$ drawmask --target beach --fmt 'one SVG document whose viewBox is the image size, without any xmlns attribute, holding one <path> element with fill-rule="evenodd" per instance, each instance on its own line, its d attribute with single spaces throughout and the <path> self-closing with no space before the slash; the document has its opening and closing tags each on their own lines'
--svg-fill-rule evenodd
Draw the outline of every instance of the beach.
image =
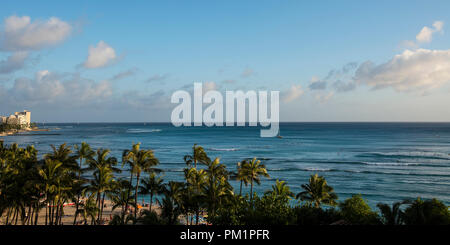
<svg viewBox="0 0 450 245">
<path fill-rule="evenodd" d="M 112 204 L 110 200 L 105 200 L 105 206 L 104 206 L 101 224 L 103 225 L 107 225 L 114 215 L 120 215 L 121 209 L 119 208 L 112 211 Z M 73 225 L 75 210 L 76 212 L 76 208 L 74 203 L 67 203 L 64 207 L 64 214 L 61 219 L 62 225 Z M 39 213 L 37 225 L 45 225 L 45 219 L 46 209 L 42 208 Z M 84 220 L 81 214 L 77 217 L 77 225 L 84 225 Z M 152 210 L 159 214 L 161 213 L 161 209 L 159 205 L 153 205 Z M 149 210 L 148 204 L 143 206 L 141 204 L 139 210 L 140 212 L 144 210 Z M 0 224 L 5 224 L 6 220 L 6 216 L 2 216 L 0 220 Z M 91 224 L 91 220 L 88 218 L 87 225 Z M 20 224 L 20 221 L 17 222 Z"/>
</svg>

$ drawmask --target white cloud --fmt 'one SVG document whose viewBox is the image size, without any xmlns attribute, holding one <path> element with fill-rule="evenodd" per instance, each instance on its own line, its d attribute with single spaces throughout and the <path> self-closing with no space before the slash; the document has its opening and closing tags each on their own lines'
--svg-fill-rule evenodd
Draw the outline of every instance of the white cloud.
<svg viewBox="0 0 450 245">
<path fill-rule="evenodd" d="M 116 58 L 116 54 L 114 49 L 106 43 L 104 41 L 100 41 L 97 45 L 98 46 L 90 46 L 89 48 L 87 60 L 82 64 L 86 68 L 91 68 L 89 69 L 104 67 L 111 64 Z"/>
<path fill-rule="evenodd" d="M 376 89 L 380 88 L 391 87 L 398 91 L 406 92 L 416 90 L 426 90 L 438 87 L 445 83 L 450 82 L 450 50 L 435 50 L 419 49 L 417 50 L 407 50 L 400 54 L 395 56 L 390 60 L 384 64 L 376 65 L 369 61 L 361 64 L 355 74 L 354 81 L 361 84 L 366 84 Z"/>
<path fill-rule="evenodd" d="M 292 85 L 290 89 L 289 90 L 284 92 L 283 95 L 283 100 L 286 104 L 287 103 L 291 102 L 298 98 L 302 96 L 304 92 L 301 85 Z"/>
<path fill-rule="evenodd" d="M 80 77 L 79 74 L 59 74 L 50 72 L 46 70 L 36 72 L 34 79 L 22 77 L 15 80 L 12 88 L 8 89 L 6 98 L 1 98 L 2 103 L 17 104 L 30 106 L 43 105 L 47 105 L 65 107 L 75 107 L 95 103 L 109 98 L 112 94 L 112 85 L 107 81 L 102 81 L 97 83 L 92 80 Z"/>
<path fill-rule="evenodd" d="M 30 17 L 28 16 L 19 17 L 14 15 L 5 19 L 3 33 L 0 33 L 0 46 L 2 50 L 13 51 L 36 50 L 55 45 L 60 43 L 70 36 L 73 28 L 69 23 L 63 21 L 56 17 L 52 17 L 45 21 L 39 20 L 32 22 Z"/>
<path fill-rule="evenodd" d="M 20 69 L 24 67 L 25 66 L 25 62 L 29 55 L 29 53 L 25 51 L 20 51 L 12 53 L 6 60 L 4 60 L 0 61 L 0 74 L 8 74 Z"/>
<path fill-rule="evenodd" d="M 416 39 L 418 43 L 428 43 L 432 41 L 432 37 L 434 33 L 438 32 L 442 32 L 443 26 L 444 26 L 444 22 L 440 21 L 435 21 L 432 26 L 434 26 L 431 28 L 426 26 L 422 28 L 422 30 L 416 35 Z"/>
<path fill-rule="evenodd" d="M 442 31 L 444 24 L 444 22 L 442 21 L 436 21 L 433 23 L 433 27 L 434 27 L 436 31 Z"/>
</svg>

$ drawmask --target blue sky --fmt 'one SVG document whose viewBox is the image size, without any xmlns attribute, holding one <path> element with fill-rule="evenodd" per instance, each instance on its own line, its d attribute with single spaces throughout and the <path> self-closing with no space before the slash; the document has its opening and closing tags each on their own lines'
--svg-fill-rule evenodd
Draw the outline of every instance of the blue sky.
<svg viewBox="0 0 450 245">
<path fill-rule="evenodd" d="M 281 90 L 280 117 L 282 121 L 450 121 L 448 110 L 450 99 L 450 67 L 448 63 L 450 38 L 448 31 L 450 1 L 318 1 L 314 3 L 301 1 L 71 1 L 3 1 L 0 12 L 0 115 L 24 109 L 32 110 L 34 121 L 63 122 L 142 121 L 169 121 L 171 110 L 175 105 L 169 104 L 172 92 L 195 82 L 208 82 L 213 89 Z M 16 24 L 25 22 L 27 26 L 23 28 Z M 89 53 L 90 47 L 99 51 Z"/>
</svg>

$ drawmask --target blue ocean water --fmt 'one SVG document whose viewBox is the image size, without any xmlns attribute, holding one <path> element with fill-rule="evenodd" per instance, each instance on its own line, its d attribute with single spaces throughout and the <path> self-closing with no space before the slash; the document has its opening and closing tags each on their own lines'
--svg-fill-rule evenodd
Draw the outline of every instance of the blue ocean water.
<svg viewBox="0 0 450 245">
<path fill-rule="evenodd" d="M 340 201 L 360 192 L 373 208 L 379 202 L 390 203 L 405 199 L 412 199 L 417 197 L 430 198 L 435 197 L 450 205 L 450 123 L 281 123 L 280 128 L 282 138 L 260 138 L 260 127 L 175 127 L 168 123 L 103 123 L 63 124 L 42 124 L 40 128 L 49 128 L 50 132 L 31 132 L 23 135 L 3 137 L 6 144 L 17 142 L 22 146 L 32 144 L 38 149 L 41 156 L 51 150 L 50 144 L 58 145 L 65 142 L 72 145 L 85 141 L 95 148 L 108 148 L 119 160 L 123 150 L 131 148 L 132 143 L 142 142 L 142 148 L 152 148 L 161 163 L 159 167 L 164 170 L 164 180 L 182 180 L 184 167 L 183 156 L 192 152 L 192 144 L 196 143 L 204 147 L 211 158 L 219 157 L 229 170 L 235 170 L 237 162 L 247 158 L 257 157 L 264 163 L 269 171 L 271 179 L 263 179 L 260 186 L 256 186 L 255 190 L 260 193 L 271 188 L 276 179 L 286 180 L 294 193 L 301 191 L 301 184 L 307 183 L 309 176 L 315 173 L 326 177 L 329 184 L 335 188 Z M 235 188 L 239 189 L 239 183 L 232 181 Z M 124 171 L 121 175 L 129 177 Z"/>
</svg>

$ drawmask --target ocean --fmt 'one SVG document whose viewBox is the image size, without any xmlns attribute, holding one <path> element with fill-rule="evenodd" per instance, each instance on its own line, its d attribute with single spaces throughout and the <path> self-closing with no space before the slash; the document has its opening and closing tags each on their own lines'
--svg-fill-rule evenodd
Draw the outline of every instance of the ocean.
<svg viewBox="0 0 450 245">
<path fill-rule="evenodd" d="M 261 194 L 270 189 L 277 179 L 286 180 L 294 194 L 301 191 L 301 185 L 307 183 L 310 175 L 317 173 L 325 177 L 327 181 L 335 190 L 341 201 L 355 194 L 362 194 L 373 209 L 378 202 L 389 203 L 406 199 L 414 199 L 419 196 L 423 198 L 437 198 L 450 205 L 450 123 L 281 123 L 280 128 L 282 138 L 260 138 L 260 127 L 175 127 L 169 123 L 57 123 L 52 124 L 39 125 L 40 128 L 49 128 L 50 132 L 31 132 L 20 135 L 3 137 L 6 144 L 17 142 L 20 146 L 33 145 L 38 149 L 41 157 L 51 150 L 50 144 L 58 145 L 65 142 L 71 145 L 87 142 L 94 148 L 108 148 L 120 161 L 123 150 L 131 148 L 133 143 L 142 142 L 142 147 L 152 149 L 159 160 L 165 181 L 183 180 L 184 155 L 191 154 L 193 143 L 201 144 L 212 159 L 218 156 L 231 172 L 236 169 L 236 163 L 244 159 L 256 157 L 264 163 L 270 175 L 269 179 L 263 178 L 260 185 L 255 187 L 255 191 Z M 239 191 L 239 182 L 231 181 L 236 190 Z M 128 177 L 127 172 L 122 172 L 119 176 Z M 249 187 L 243 189 L 249 191 Z"/>
</svg>

